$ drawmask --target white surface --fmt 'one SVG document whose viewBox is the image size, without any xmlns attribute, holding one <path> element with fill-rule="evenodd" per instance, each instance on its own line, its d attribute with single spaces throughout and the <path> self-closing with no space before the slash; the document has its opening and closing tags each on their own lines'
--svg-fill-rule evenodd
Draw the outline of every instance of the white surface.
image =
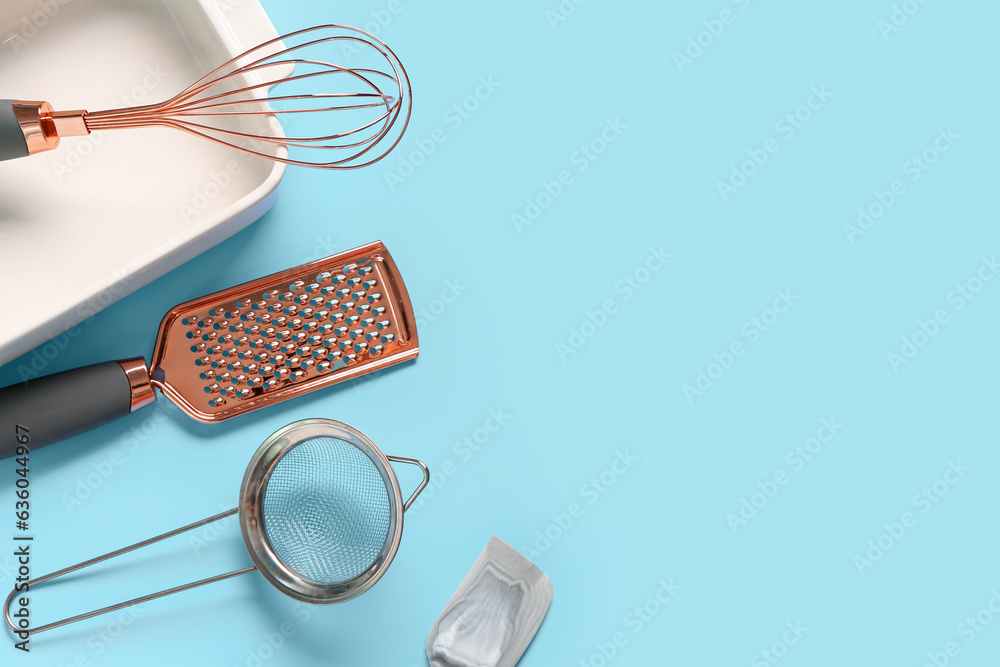
<svg viewBox="0 0 1000 667">
<path fill-rule="evenodd" d="M 285 168 L 173 130 L 152 128 L 66 138 L 56 151 L 0 164 L 0 312 L 9 314 L 0 328 L 0 364 L 6 363 L 70 327 L 239 230 L 263 214 L 272 203 Z M 4 0 L 0 15 L 0 98 L 49 101 L 56 109 L 101 109 L 154 103 L 174 95 L 243 50 L 277 36 L 256 0 L 112 0 L 50 0 L 46 8 L 34 0 Z M 257 120 L 256 132 L 279 132 L 275 119 Z"/>
</svg>

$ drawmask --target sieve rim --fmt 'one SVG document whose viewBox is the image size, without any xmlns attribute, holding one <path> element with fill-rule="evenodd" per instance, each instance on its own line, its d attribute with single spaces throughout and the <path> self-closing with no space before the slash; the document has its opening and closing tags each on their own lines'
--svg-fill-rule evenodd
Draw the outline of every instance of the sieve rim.
<svg viewBox="0 0 1000 667">
<path fill-rule="evenodd" d="M 275 432 L 262 443 L 248 465 L 240 488 L 239 511 L 241 531 L 249 554 L 258 571 L 273 585 L 287 595 L 297 600 L 313 604 L 335 604 L 350 600 L 371 588 L 384 573 L 392 561 L 399 547 L 403 525 L 404 505 L 398 481 L 389 459 L 373 441 L 356 428 L 340 421 L 323 418 L 311 418 L 297 421 L 287 425 Z M 390 525 L 381 551 L 370 567 L 351 579 L 333 584 L 324 584 L 309 580 L 291 570 L 277 555 L 266 534 L 263 515 L 263 500 L 268 480 L 283 455 L 300 444 L 318 438 L 331 438 L 341 440 L 356 447 L 373 462 L 385 483 L 390 505 Z"/>
</svg>

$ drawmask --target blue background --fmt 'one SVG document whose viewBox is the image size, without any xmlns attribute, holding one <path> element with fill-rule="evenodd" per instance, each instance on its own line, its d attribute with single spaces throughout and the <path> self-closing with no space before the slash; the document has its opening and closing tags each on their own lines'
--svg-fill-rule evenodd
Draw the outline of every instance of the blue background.
<svg viewBox="0 0 1000 667">
<path fill-rule="evenodd" d="M 522 665 L 694 665 L 993 664 L 1000 649 L 996 548 L 999 280 L 984 280 L 999 246 L 994 198 L 998 155 L 996 2 L 901 2 L 871 2 L 561 3 L 551 2 L 435 3 L 400 0 L 379 33 L 406 63 L 416 92 L 413 122 L 399 151 L 375 167 L 342 175 L 289 169 L 276 207 L 252 227 L 90 319 L 45 372 L 149 353 L 161 314 L 176 303 L 378 238 L 394 253 L 421 319 L 419 361 L 374 377 L 218 425 L 196 424 L 165 402 L 32 457 L 36 573 L 47 572 L 234 506 L 245 463 L 264 437 L 289 421 L 316 416 L 338 418 L 362 429 L 388 453 L 422 458 L 439 474 L 407 521 L 399 556 L 377 587 L 349 604 L 326 608 L 298 606 L 254 574 L 144 605 L 134 618 L 103 617 L 35 638 L 30 658 L 3 645 L 2 664 L 201 665 L 358 665 L 423 665 L 426 632 L 492 534 L 529 553 L 554 583 L 554 602 Z M 238 526 L 232 521 L 127 557 L 122 563 L 38 592 L 31 606 L 39 623 L 246 564 Z M 363 26 L 391 6 L 383 0 L 341 3 L 266 0 L 279 32 L 330 20 Z M 440 128 L 445 138 L 402 183 L 387 178 Z M 894 201 L 861 233 L 849 227 L 899 180 Z M 13 465 L 6 465 L 0 507 L 12 505 Z M 482 440 L 491 409 L 506 414 L 503 426 Z M 486 98 L 471 104 L 481 77 L 500 83 Z M 14 382 L 28 355 L 0 370 L 0 382 Z M 11 558 L 0 557 L 0 585 L 11 586 Z M 638 461 L 609 473 L 619 452 Z M 484 443 L 472 453 L 455 444 L 478 436 Z M 455 104 L 477 107 L 456 125 Z M 719 181 L 741 184 L 722 197 Z M 660 267 L 650 247 L 671 255 Z M 417 480 L 401 469 L 404 491 Z M 812 446 L 809 461 L 793 451 Z"/>
</svg>

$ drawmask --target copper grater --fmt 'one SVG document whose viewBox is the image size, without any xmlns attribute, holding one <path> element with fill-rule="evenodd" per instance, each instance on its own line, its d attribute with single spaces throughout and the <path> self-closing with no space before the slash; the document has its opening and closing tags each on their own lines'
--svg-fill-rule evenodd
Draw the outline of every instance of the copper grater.
<svg viewBox="0 0 1000 667">
<path fill-rule="evenodd" d="M 396 266 L 382 242 L 375 242 L 175 306 L 166 314 L 160 325 L 149 368 L 141 358 L 105 363 L 43 377 L 33 381 L 0 389 L 0 458 L 14 454 L 18 434 L 29 433 L 32 448 L 56 442 L 142 408 L 156 401 L 155 387 L 190 416 L 202 422 L 220 421 L 417 357 L 418 344 L 412 305 Z"/>
</svg>

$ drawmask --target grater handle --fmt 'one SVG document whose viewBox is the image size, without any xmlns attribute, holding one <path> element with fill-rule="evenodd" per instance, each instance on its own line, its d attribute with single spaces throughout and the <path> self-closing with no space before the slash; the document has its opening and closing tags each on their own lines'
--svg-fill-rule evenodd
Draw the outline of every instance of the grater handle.
<svg viewBox="0 0 1000 667">
<path fill-rule="evenodd" d="M 16 384 L 0 389 L 0 459 L 14 456 L 19 445 L 27 445 L 30 450 L 54 443 L 100 426 L 125 415 L 155 400 L 144 361 L 140 359 L 107 362 L 45 376 L 22 384 Z"/>
<path fill-rule="evenodd" d="M 25 136 L 14 111 L 14 100 L 6 99 L 0 99 L 0 161 L 13 159 L 28 156 L 29 152 Z"/>
</svg>

